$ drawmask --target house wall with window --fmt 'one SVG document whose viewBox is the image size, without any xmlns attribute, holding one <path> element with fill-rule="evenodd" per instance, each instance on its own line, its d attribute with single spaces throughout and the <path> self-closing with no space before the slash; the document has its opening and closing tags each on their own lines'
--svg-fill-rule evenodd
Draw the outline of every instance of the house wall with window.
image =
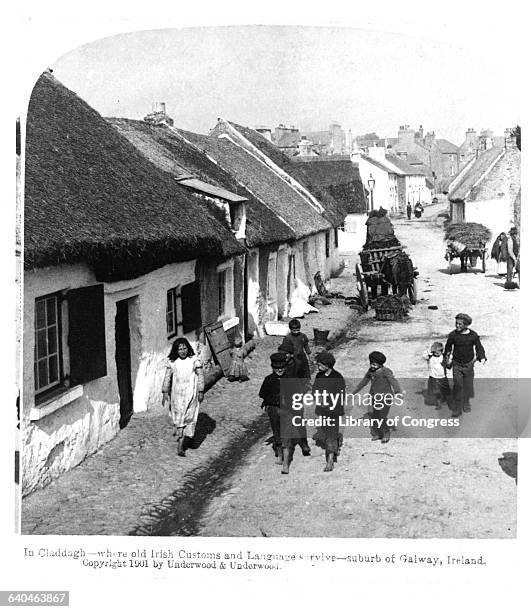
<svg viewBox="0 0 531 612">
<path fill-rule="evenodd" d="M 197 313 L 201 306 L 193 301 L 200 299 L 195 274 L 196 260 L 171 264 L 136 279 L 111 283 L 99 283 L 86 265 L 67 265 L 25 272 L 24 282 L 22 432 L 25 451 L 23 455 L 23 494 L 27 493 L 46 484 L 59 474 L 72 468 L 116 435 L 124 418 L 124 392 L 120 385 L 119 354 L 129 353 L 130 410 L 135 412 L 160 408 L 160 392 L 166 359 L 173 341 L 179 335 L 183 335 L 193 342 L 198 338 Z M 124 347 L 117 326 L 119 304 L 125 305 L 128 312 L 128 345 Z M 172 310 L 168 306 L 168 294 L 177 288 L 177 306 L 174 323 L 170 325 Z"/>
</svg>

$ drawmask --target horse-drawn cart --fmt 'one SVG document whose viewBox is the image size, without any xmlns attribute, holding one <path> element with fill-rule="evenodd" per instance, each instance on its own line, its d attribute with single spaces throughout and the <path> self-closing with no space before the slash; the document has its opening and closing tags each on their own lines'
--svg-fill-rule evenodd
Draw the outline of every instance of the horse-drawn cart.
<svg viewBox="0 0 531 612">
<path fill-rule="evenodd" d="M 448 241 L 447 244 L 445 258 L 448 263 L 448 269 L 451 274 L 452 270 L 452 259 L 460 259 L 460 272 L 466 272 L 470 266 L 470 268 L 480 267 L 482 274 L 486 272 L 486 256 L 487 251 L 485 243 L 481 243 L 464 247 L 461 245 L 456 245 L 454 241 Z"/>
<path fill-rule="evenodd" d="M 388 295 L 391 289 L 392 294 L 408 297 L 412 305 L 417 303 L 417 280 L 418 272 L 400 244 L 382 248 L 368 248 L 359 253 L 361 264 L 356 264 L 356 280 L 360 301 L 364 309 L 368 309 L 372 300 L 376 300 L 380 296 Z"/>
<path fill-rule="evenodd" d="M 469 222 L 471 223 L 455 223 L 448 226 L 445 233 L 445 237 L 447 242 L 446 247 L 445 258 L 448 263 L 448 269 L 451 274 L 452 268 L 452 259 L 460 259 L 460 272 L 466 272 L 469 268 L 474 268 L 479 267 L 484 274 L 486 270 L 486 260 L 487 254 L 486 243 L 490 240 L 491 234 L 490 230 L 482 224 Z"/>
</svg>

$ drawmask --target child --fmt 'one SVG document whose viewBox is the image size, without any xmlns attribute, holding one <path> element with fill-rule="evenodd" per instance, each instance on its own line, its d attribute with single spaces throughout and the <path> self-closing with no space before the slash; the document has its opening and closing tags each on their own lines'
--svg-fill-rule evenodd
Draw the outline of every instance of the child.
<svg viewBox="0 0 531 612">
<path fill-rule="evenodd" d="M 289 474 L 289 465 L 292 459 L 294 446 L 293 441 L 285 429 L 286 421 L 281 410 L 280 390 L 281 380 L 286 375 L 286 353 L 278 352 L 271 355 L 270 359 L 273 372 L 265 377 L 259 392 L 259 396 L 263 401 L 262 406 L 267 412 L 269 418 L 273 436 L 273 448 L 277 459 L 276 463 L 282 466 L 281 474 Z"/>
<path fill-rule="evenodd" d="M 436 410 L 441 410 L 443 402 L 447 402 L 451 408 L 450 397 L 450 388 L 446 371 L 446 366 L 443 355 L 444 347 L 442 343 L 438 342 L 434 342 L 431 346 L 429 350 L 424 351 L 423 357 L 428 363 L 428 369 L 429 373 L 427 395 L 427 401 L 431 404 L 436 403 Z"/>
<path fill-rule="evenodd" d="M 228 376 L 227 377 L 230 382 L 233 382 L 237 380 L 240 382 L 244 382 L 249 380 L 248 371 L 244 361 L 243 343 L 241 338 L 237 337 L 234 341 L 234 346 L 231 351 L 232 361 Z"/>
<path fill-rule="evenodd" d="M 311 354 L 308 337 L 303 333 L 301 333 L 301 325 L 299 319 L 292 319 L 289 323 L 290 333 L 284 339 L 282 343 L 278 350 L 293 355 L 295 362 L 295 377 L 303 379 L 310 379 L 310 370 L 307 355 Z"/>
<path fill-rule="evenodd" d="M 316 405 L 315 415 L 328 417 L 327 424 L 319 427 L 315 435 L 316 441 L 325 448 L 326 460 L 325 472 L 332 471 L 340 450 L 342 436 L 339 431 L 339 425 L 340 417 L 344 415 L 344 402 L 345 382 L 341 374 L 334 369 L 335 358 L 331 353 L 324 351 L 316 356 L 318 370 L 313 387 L 314 395 L 318 398 L 317 392 L 327 392 L 327 396 L 318 394 L 322 397 L 333 396 L 331 402 L 322 402 Z"/>
<path fill-rule="evenodd" d="M 355 389 L 352 393 L 356 394 L 365 386 L 370 382 L 371 383 L 370 392 L 372 399 L 372 409 L 369 414 L 371 419 L 383 419 L 380 425 L 375 420 L 371 426 L 371 435 L 373 441 L 380 439 L 382 443 L 388 443 L 390 439 L 390 429 L 387 423 L 387 419 L 390 409 L 391 403 L 382 401 L 380 402 L 375 401 L 375 395 L 378 394 L 383 398 L 385 394 L 391 394 L 395 395 L 401 393 L 401 389 L 392 372 L 389 368 L 383 366 L 386 361 L 386 356 L 382 353 L 378 351 L 374 351 L 369 354 L 369 369 Z"/>
<path fill-rule="evenodd" d="M 449 333 L 444 351 L 447 367 L 453 370 L 453 412 L 452 416 L 456 417 L 471 410 L 470 399 L 474 397 L 474 365 L 476 361 L 485 363 L 487 360 L 484 348 L 477 333 L 469 328 L 473 320 L 467 313 L 458 313 L 455 318 L 455 329 Z"/>
</svg>

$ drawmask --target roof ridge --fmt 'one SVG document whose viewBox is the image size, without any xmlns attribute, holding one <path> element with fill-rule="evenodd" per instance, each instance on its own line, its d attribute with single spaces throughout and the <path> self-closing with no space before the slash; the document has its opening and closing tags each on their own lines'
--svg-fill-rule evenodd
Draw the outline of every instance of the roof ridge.
<svg viewBox="0 0 531 612">
<path fill-rule="evenodd" d="M 251 142 L 225 119 L 220 119 L 223 123 L 227 125 L 231 131 L 236 132 L 237 136 L 246 142 L 252 150 L 247 152 L 252 155 L 272 170 L 294 190 L 306 200 L 314 210 L 321 214 L 324 212 L 324 208 L 314 196 L 300 183 L 274 162 Z M 241 147 L 238 143 L 233 141 L 235 145 Z"/>
</svg>

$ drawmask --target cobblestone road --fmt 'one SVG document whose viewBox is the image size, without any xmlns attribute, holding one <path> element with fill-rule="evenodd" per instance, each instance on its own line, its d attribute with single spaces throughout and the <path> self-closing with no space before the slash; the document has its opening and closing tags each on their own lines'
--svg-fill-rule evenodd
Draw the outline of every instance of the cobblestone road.
<svg viewBox="0 0 531 612">
<path fill-rule="evenodd" d="M 264 376 L 270 372 L 269 355 L 276 350 L 281 339 L 274 337 L 265 337 L 247 359 L 251 380 L 245 383 L 230 383 L 224 378 L 206 393 L 199 417 L 197 435 L 199 447 L 188 451 L 185 458 L 178 458 L 167 413 L 157 406 L 147 412 L 134 415 L 129 424 L 118 436 L 81 464 L 53 482 L 49 486 L 26 497 L 22 503 L 22 534 L 146 535 L 193 534 L 196 520 L 211 496 L 221 495 L 226 480 L 253 444 L 264 445 L 268 435 L 268 419 L 260 408 L 258 391 Z M 332 305 L 320 308 L 321 312 L 308 315 L 302 322 L 302 329 L 312 339 L 314 327 L 331 330 L 331 340 L 338 336 L 357 315 L 340 300 L 334 300 Z M 332 281 L 334 290 L 347 290 L 351 296 L 355 289 L 349 285 L 352 276 L 348 267 L 343 276 Z"/>
</svg>

